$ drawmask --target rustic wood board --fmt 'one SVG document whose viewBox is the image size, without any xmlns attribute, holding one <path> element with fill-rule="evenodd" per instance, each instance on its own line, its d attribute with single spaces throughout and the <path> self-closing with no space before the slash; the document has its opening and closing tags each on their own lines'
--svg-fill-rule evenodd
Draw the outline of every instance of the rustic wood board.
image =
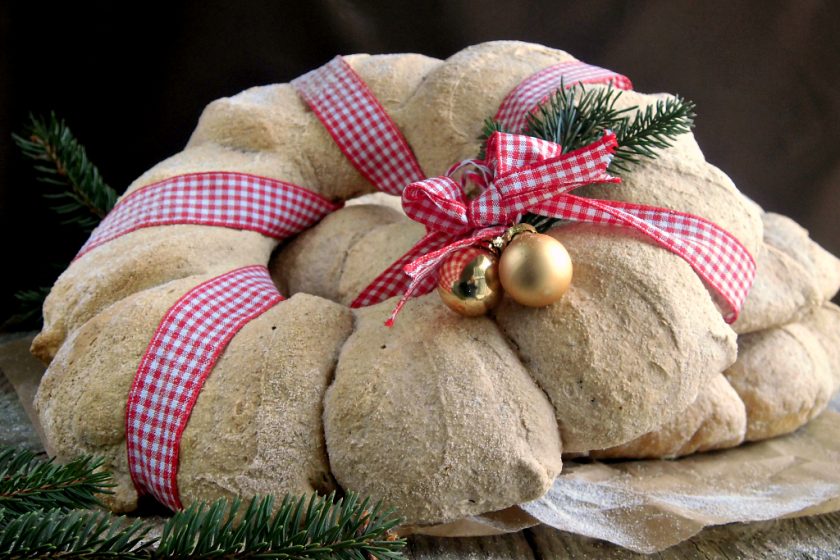
<svg viewBox="0 0 840 560">
<path fill-rule="evenodd" d="M 691 539 L 657 554 L 645 556 L 602 541 L 559 531 L 543 526 L 513 534 L 490 537 L 454 539 L 414 536 L 409 538 L 405 556 L 412 560 L 452 560 L 456 559 L 491 560 L 533 560 L 563 558 L 610 560 L 648 558 L 665 560 L 688 559 L 805 559 L 824 560 L 840 558 L 840 512 L 823 515 L 746 524 L 736 524 L 707 528 Z M 38 364 L 28 353 L 28 337 L 1 335 L 0 340 L 0 444 L 21 445 L 31 449 L 39 449 L 39 440 L 9 380 L 20 382 L 22 368 L 38 368 Z M 833 407 L 840 412 L 840 397 L 833 402 Z M 34 389 L 30 386 L 22 386 L 23 393 L 28 394 Z"/>
</svg>

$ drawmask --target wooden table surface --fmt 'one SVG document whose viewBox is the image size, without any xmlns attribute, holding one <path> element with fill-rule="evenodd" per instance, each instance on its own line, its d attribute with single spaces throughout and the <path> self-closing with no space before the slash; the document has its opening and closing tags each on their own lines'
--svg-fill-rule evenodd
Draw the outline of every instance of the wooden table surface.
<svg viewBox="0 0 840 560">
<path fill-rule="evenodd" d="M 418 560 L 480 559 L 495 560 L 528 560 L 570 558 L 610 560 L 639 558 L 674 559 L 840 559 L 840 512 L 817 516 L 744 524 L 736 524 L 707 528 L 689 540 L 656 554 L 645 556 L 599 540 L 583 537 L 542 526 L 509 535 L 479 538 L 437 538 L 417 536 L 409 538 L 406 558 Z M 0 340 L 0 444 L 22 446 L 35 450 L 42 450 L 39 439 L 8 379 L 26 368 L 38 368 L 39 364 L 24 351 L 28 344 L 19 336 L 1 335 Z M 836 398 L 832 406 L 840 411 L 840 401 Z"/>
</svg>

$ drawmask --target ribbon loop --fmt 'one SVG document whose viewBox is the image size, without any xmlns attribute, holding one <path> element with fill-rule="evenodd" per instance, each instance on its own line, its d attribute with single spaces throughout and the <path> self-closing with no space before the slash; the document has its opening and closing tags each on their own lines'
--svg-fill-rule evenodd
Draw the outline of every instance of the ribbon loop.
<svg viewBox="0 0 840 560">
<path fill-rule="evenodd" d="M 502 178 L 523 167 L 563 155 L 562 147 L 558 144 L 533 137 L 499 132 L 495 132 L 488 138 L 486 152 L 488 161 L 493 163 L 496 179 Z"/>
<path fill-rule="evenodd" d="M 617 145 L 616 136 L 607 130 L 602 139 L 565 155 L 559 145 L 535 138 L 496 132 L 488 139 L 487 156 L 483 162 L 465 161 L 450 168 L 450 174 L 470 164 L 491 171 L 492 177 L 481 179 L 484 189 L 476 198 L 468 201 L 462 186 L 447 176 L 412 183 L 403 193 L 403 206 L 410 217 L 426 225 L 428 234 L 375 280 L 353 303 L 354 307 L 377 303 L 402 291 L 403 295 L 386 324 L 390 325 L 409 297 L 434 290 L 437 270 L 448 255 L 461 248 L 478 243 L 501 234 L 524 213 L 531 212 L 547 217 L 580 222 L 622 226 L 633 229 L 660 246 L 683 258 L 706 284 L 728 323 L 734 321 L 746 298 L 755 275 L 755 260 L 736 238 L 718 226 L 699 217 L 662 208 L 578 197 L 568 193 L 583 185 L 595 183 L 616 183 L 620 180 L 608 174 L 607 169 Z"/>
<path fill-rule="evenodd" d="M 599 140 L 587 146 L 566 154 L 550 155 L 560 149 L 555 143 L 556 150 L 547 149 L 542 144 L 551 144 L 539 139 L 539 144 L 525 143 L 523 139 L 528 137 L 516 135 L 506 135 L 502 138 L 507 152 L 523 151 L 529 147 L 536 151 L 531 154 L 541 154 L 535 160 L 518 167 L 505 169 L 502 175 L 494 178 L 494 184 L 501 194 L 509 214 L 519 214 L 546 200 L 556 197 L 586 184 L 599 183 L 618 183 L 621 179 L 608 175 L 607 170 L 617 145 L 615 134 L 608 130 Z M 520 161 L 528 161 L 528 157 L 520 156 Z"/>
<path fill-rule="evenodd" d="M 463 186 L 448 176 L 437 177 L 411 183 L 402 191 L 403 206 L 408 216 L 426 226 L 428 231 L 440 231 L 457 234 L 501 224 L 512 224 L 515 218 L 537 204 L 585 184 L 600 182 L 618 182 L 605 172 L 616 144 L 615 134 L 608 132 L 597 142 L 565 155 L 559 145 L 539 139 L 519 135 L 496 132 L 488 139 L 487 158 L 482 162 L 466 160 L 450 168 L 449 175 L 469 165 L 492 175 L 484 178 L 480 184 L 483 190 L 475 199 L 467 201 Z"/>
<path fill-rule="evenodd" d="M 405 255 L 390 266 L 352 303 L 354 307 L 377 303 L 403 290 L 404 294 L 387 323 L 391 324 L 407 299 L 415 294 L 426 293 L 434 288 L 434 274 L 445 258 L 455 250 L 500 235 L 523 213 L 549 199 L 563 196 L 565 192 L 585 184 L 600 182 L 619 182 L 606 172 L 616 145 L 615 135 L 609 131 L 597 142 L 565 155 L 560 145 L 519 135 L 495 132 L 488 140 L 488 157 L 478 166 L 492 171 L 494 175 L 484 189 L 475 199 L 468 201 L 461 185 L 448 176 L 432 178 L 410 184 L 403 192 L 403 206 L 408 216 L 426 226 L 428 234 Z M 450 168 L 450 173 L 463 167 L 463 163 Z"/>
<path fill-rule="evenodd" d="M 461 186 L 449 177 L 444 176 L 427 179 L 409 184 L 404 190 L 402 196 L 403 207 L 406 214 L 414 220 L 425 225 L 428 231 L 444 231 L 450 233 L 460 233 L 469 229 L 468 204 Z"/>
</svg>

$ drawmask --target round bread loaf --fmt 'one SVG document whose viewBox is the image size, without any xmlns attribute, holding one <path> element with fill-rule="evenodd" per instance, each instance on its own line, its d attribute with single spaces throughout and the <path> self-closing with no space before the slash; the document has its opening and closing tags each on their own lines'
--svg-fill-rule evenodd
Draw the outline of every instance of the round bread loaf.
<svg viewBox="0 0 840 560">
<path fill-rule="evenodd" d="M 50 364 L 35 401 L 51 453 L 64 461 L 80 454 L 103 455 L 118 484 L 108 503 L 116 511 L 133 510 L 138 498 L 126 466 L 125 403 L 139 361 L 161 318 L 180 296 L 207 279 L 244 265 L 269 265 L 275 284 L 288 299 L 244 326 L 232 340 L 201 391 L 181 441 L 178 484 L 184 504 L 224 496 L 351 489 L 384 500 L 417 526 L 431 526 L 513 506 L 543 495 L 561 469 L 561 453 L 603 450 L 601 456 L 670 456 L 739 444 L 746 429 L 749 440 L 778 432 L 756 429 L 756 407 L 774 406 L 774 399 L 752 399 L 744 409 L 737 379 L 746 379 L 757 358 L 737 360 L 736 332 L 724 322 L 700 279 L 680 257 L 614 227 L 566 225 L 549 232 L 567 246 L 576 267 L 571 289 L 560 302 L 542 309 L 525 308 L 506 298 L 492 316 L 472 320 L 452 314 L 433 294 L 410 301 L 394 328 L 382 325 L 395 300 L 356 310 L 347 307 L 359 291 L 423 235 L 424 230 L 380 198 L 373 204 L 349 204 L 286 244 L 254 232 L 198 225 L 172 225 L 139 229 L 83 254 L 59 277 L 44 306 L 44 327 L 33 343 L 33 352 Z M 564 51 L 504 40 L 470 47 L 443 61 L 415 54 L 345 57 L 404 134 L 427 176 L 439 175 L 454 162 L 477 154 L 482 124 L 515 85 L 538 70 L 573 58 Z M 206 171 L 238 171 L 291 182 L 339 203 L 376 190 L 343 156 L 319 120 L 289 84 L 257 87 L 208 104 L 186 148 L 143 174 L 126 192 L 178 175 Z M 764 297 L 754 297 L 743 333 L 803 318 L 834 292 L 840 282 L 836 259 L 815 249 L 796 266 L 779 256 L 808 240 L 784 223 L 770 239 L 763 231 L 761 210 L 741 195 L 724 173 L 707 163 L 690 133 L 654 160 L 642 162 L 619 186 L 586 186 L 580 194 L 663 207 L 699 215 L 730 231 L 761 262 L 774 262 Z M 773 311 L 787 273 L 805 277 L 795 295 Z M 627 91 L 619 103 L 646 107 L 662 97 Z M 826 400 L 822 392 L 809 400 L 814 411 Z M 762 343 L 757 338 L 748 351 L 758 356 Z M 801 337 L 830 327 L 802 329 Z"/>
</svg>

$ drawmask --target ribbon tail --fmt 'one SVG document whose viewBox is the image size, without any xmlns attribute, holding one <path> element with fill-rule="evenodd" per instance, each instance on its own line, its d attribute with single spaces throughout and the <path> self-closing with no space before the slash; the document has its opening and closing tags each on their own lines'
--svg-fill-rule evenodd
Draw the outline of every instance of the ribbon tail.
<svg viewBox="0 0 840 560">
<path fill-rule="evenodd" d="M 411 280 L 403 296 L 399 301 L 386 322 L 386 326 L 392 326 L 396 317 L 408 300 L 416 295 L 422 295 L 433 290 L 437 283 L 436 272 L 446 258 L 457 250 L 471 246 L 486 239 L 497 236 L 504 232 L 508 228 L 501 226 L 483 229 L 469 237 L 453 241 L 414 260 L 407 264 L 403 269 L 405 273 Z"/>
<path fill-rule="evenodd" d="M 746 299 L 755 277 L 756 265 L 752 255 L 733 235 L 715 224 L 697 216 L 667 209 L 613 201 L 589 199 L 572 195 L 565 195 L 534 208 L 537 213 L 571 221 L 629 227 L 684 259 L 703 280 L 728 323 L 735 322 Z"/>
<path fill-rule="evenodd" d="M 385 323 L 387 327 L 393 326 L 396 317 L 410 298 L 428 293 L 434 289 L 436 282 L 435 272 L 442 262 L 444 258 L 454 250 L 449 248 L 455 245 L 462 246 L 457 242 L 447 245 L 444 240 L 444 246 L 423 255 L 416 259 L 409 262 L 402 267 L 402 271 L 408 281 L 408 285 L 403 294 Z"/>
<path fill-rule="evenodd" d="M 351 307 L 356 308 L 374 305 L 405 291 L 408 287 L 411 279 L 403 271 L 404 267 L 412 261 L 446 244 L 453 236 L 442 232 L 431 232 L 425 236 L 407 252 L 395 261 L 369 284 L 352 303 Z"/>
</svg>

